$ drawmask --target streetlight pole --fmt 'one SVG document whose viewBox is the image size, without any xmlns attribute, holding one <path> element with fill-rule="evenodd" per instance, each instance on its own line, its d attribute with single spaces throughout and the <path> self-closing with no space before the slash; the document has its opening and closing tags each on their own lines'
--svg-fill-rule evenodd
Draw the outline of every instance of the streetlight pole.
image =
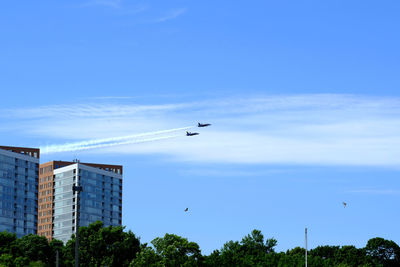
<svg viewBox="0 0 400 267">
<path fill-rule="evenodd" d="M 305 267 L 307 267 L 307 228 L 305 228 Z"/>
<path fill-rule="evenodd" d="M 79 228 L 80 208 L 80 193 L 82 190 L 82 186 L 74 185 L 73 185 L 72 189 L 74 194 L 76 194 L 76 208 L 75 212 L 76 216 L 75 221 L 75 229 L 76 235 L 75 233 L 76 238 L 75 243 L 75 267 L 79 267 Z M 77 182 L 76 182 L 77 185 L 79 183 Z M 78 177 L 77 180 L 78 181 Z"/>
</svg>

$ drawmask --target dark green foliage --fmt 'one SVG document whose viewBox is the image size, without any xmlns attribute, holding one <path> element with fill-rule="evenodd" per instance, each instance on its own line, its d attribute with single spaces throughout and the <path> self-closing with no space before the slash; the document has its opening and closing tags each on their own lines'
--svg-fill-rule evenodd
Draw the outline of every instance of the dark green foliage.
<svg viewBox="0 0 400 267">
<path fill-rule="evenodd" d="M 365 251 L 368 256 L 370 256 L 375 264 L 380 264 L 383 266 L 400 266 L 400 247 L 394 242 L 390 240 L 386 240 L 382 238 L 377 237 L 369 240 L 365 248 Z"/>
<path fill-rule="evenodd" d="M 305 255 L 305 249 L 300 247 L 296 247 L 290 250 L 287 250 L 286 254 L 292 256 L 296 255 L 303 256 Z"/>
<path fill-rule="evenodd" d="M 208 256 L 206 256 L 204 262 L 206 266 L 288 266 L 299 267 L 304 266 L 305 260 L 305 249 L 298 247 L 286 252 L 277 253 L 273 252 L 276 245 L 276 240 L 272 239 L 267 239 L 264 243 L 264 238 L 260 231 L 254 230 L 251 234 L 244 237 L 241 242 L 235 241 L 230 241 L 225 243 L 221 251 L 216 250 Z M 400 254 L 397 245 L 392 241 L 377 238 L 377 240 L 371 239 L 368 243 L 367 247 L 360 249 L 353 246 L 320 246 L 309 251 L 308 256 L 308 266 L 317 267 L 350 267 L 361 266 L 365 267 L 380 266 L 400 266 L 398 259 Z"/>
<path fill-rule="evenodd" d="M 0 255 L 7 254 L 11 252 L 11 248 L 13 247 L 9 246 L 14 243 L 16 239 L 16 235 L 11 233 L 6 232 L 4 231 L 5 232 L 0 232 Z"/>
<path fill-rule="evenodd" d="M 128 266 L 140 250 L 140 240 L 130 231 L 124 233 L 124 227 L 117 226 L 115 227 L 104 227 L 102 222 L 98 221 L 86 227 L 81 227 L 79 230 L 79 235 L 80 242 L 79 246 L 80 254 L 80 264 L 83 266 Z M 71 266 L 74 264 L 75 242 L 75 235 L 67 242 L 64 251 L 65 262 L 67 266 Z"/>
<path fill-rule="evenodd" d="M 46 266 L 50 264 L 51 249 L 49 244 L 46 238 L 35 235 L 30 234 L 23 237 L 18 240 L 14 234 L 3 232 L 0 235 L 0 266 L 28 266 L 32 265 L 39 266 Z"/>
<path fill-rule="evenodd" d="M 341 246 L 343 247 L 335 246 L 319 246 L 314 249 L 310 250 L 309 255 L 309 259 L 313 264 L 310 266 L 346 266 L 350 267 L 355 266 L 367 266 L 370 262 L 369 257 L 366 256 L 364 249 L 359 249 L 353 246 Z"/>
<path fill-rule="evenodd" d="M 27 258 L 31 261 L 40 261 L 44 263 L 49 262 L 49 257 L 52 252 L 49 244 L 46 238 L 42 236 L 32 235 L 34 234 L 30 234 L 16 240 L 16 245 L 19 250 L 18 254 Z"/>
<path fill-rule="evenodd" d="M 63 253 L 64 247 L 63 242 L 59 240 L 53 239 L 49 244 L 51 252 L 50 256 L 49 257 L 49 261 L 51 264 L 51 266 L 55 266 L 56 260 L 56 256 L 57 250 L 59 253 L 59 260 L 60 266 L 64 266 L 63 261 L 64 263 Z"/>
<path fill-rule="evenodd" d="M 201 252 L 197 243 L 190 242 L 185 238 L 172 234 L 167 234 L 162 238 L 156 238 L 151 242 L 154 247 L 154 249 L 147 247 L 141 251 L 137 258 L 133 261 L 131 266 L 172 266 L 197 266 L 201 265 L 202 259 Z"/>
<path fill-rule="evenodd" d="M 334 261 L 336 265 L 343 264 L 347 266 L 360 266 L 364 265 L 368 263 L 368 259 L 365 255 L 365 250 L 356 248 L 357 247 L 351 246 L 342 246 L 341 248 L 337 250 L 334 257 Z"/>
<path fill-rule="evenodd" d="M 220 251 L 218 250 L 214 250 L 210 255 L 205 257 L 204 261 L 204 265 L 207 266 L 223 266 L 222 256 L 221 258 L 220 253 Z"/>
<path fill-rule="evenodd" d="M 271 265 L 274 266 L 282 266 L 303 267 L 305 263 L 305 253 L 301 254 L 295 253 L 291 255 L 283 253 L 278 253 L 277 256 L 278 261 L 276 265 Z M 312 266 L 314 265 L 310 265 L 308 266 Z M 304 248 L 303 251 L 305 252 Z"/>
<path fill-rule="evenodd" d="M 136 258 L 131 262 L 130 266 L 164 266 L 164 261 L 163 257 L 157 254 L 156 253 L 153 248 L 147 247 L 143 247 L 139 253 L 138 253 Z"/>
<path fill-rule="evenodd" d="M 6 253 L 2 253 L 0 256 L 0 266 L 9 267 L 14 266 L 14 261 L 17 259 L 14 259 L 13 255 Z"/>
<path fill-rule="evenodd" d="M 220 253 L 216 251 L 211 255 L 213 260 L 207 259 L 206 262 L 209 266 L 256 266 L 264 264 L 273 264 L 278 262 L 276 257 L 269 255 L 274 253 L 274 248 L 278 242 L 274 239 L 267 239 L 264 243 L 264 237 L 260 230 L 253 230 L 252 233 L 244 237 L 241 242 L 235 241 L 230 241 L 225 243 Z M 216 259 L 218 254 L 220 259 Z"/>
<path fill-rule="evenodd" d="M 239 241 L 227 241 L 220 250 L 214 250 L 209 256 L 203 256 L 197 243 L 189 241 L 185 238 L 172 234 L 167 234 L 163 237 L 155 238 L 150 245 L 140 243 L 139 239 L 130 231 L 124 233 L 124 227 L 103 227 L 102 222 L 96 222 L 86 227 L 80 227 L 80 266 L 146 266 L 161 267 L 184 266 L 219 266 L 252 266 L 303 267 L 305 260 L 305 248 L 297 247 L 285 252 L 274 252 L 277 242 L 274 238 L 265 240 L 260 230 L 254 230 Z M 33 235 L 28 235 L 18 239 L 14 234 L 0 232 L 0 266 L 11 267 L 27 266 L 34 267 L 54 267 L 56 260 L 56 252 L 59 251 L 60 267 L 74 267 L 75 236 L 65 245 L 60 240 L 54 240 L 49 243 L 46 238 Z M 364 248 L 357 248 L 353 246 L 319 246 L 308 251 L 308 267 L 385 267 L 400 266 L 400 248 L 395 242 L 378 237 L 370 239 Z"/>
<path fill-rule="evenodd" d="M 339 246 L 319 246 L 315 248 L 310 250 L 309 255 L 315 257 L 319 257 L 323 259 L 333 259 L 335 255 L 335 253 L 339 250 Z"/>
</svg>

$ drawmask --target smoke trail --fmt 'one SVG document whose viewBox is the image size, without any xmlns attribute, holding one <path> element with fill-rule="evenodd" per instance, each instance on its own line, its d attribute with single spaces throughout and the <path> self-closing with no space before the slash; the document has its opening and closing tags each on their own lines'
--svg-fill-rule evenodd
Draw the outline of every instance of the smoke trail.
<svg viewBox="0 0 400 267">
<path fill-rule="evenodd" d="M 81 150 L 85 150 L 115 146 L 129 144 L 133 144 L 149 142 L 179 137 L 183 136 L 181 135 L 173 135 L 171 136 L 164 136 L 152 138 L 142 139 L 134 139 L 125 141 L 97 144 L 92 145 L 78 146 L 73 148 L 69 148 L 60 146 L 56 149 L 48 150 L 50 149 L 46 150 L 40 153 L 44 154 L 47 154 L 59 152 L 68 152 Z"/>
<path fill-rule="evenodd" d="M 81 148 L 80 150 L 94 149 L 97 148 L 103 148 L 107 147 L 116 146 L 128 144 L 135 144 L 149 142 L 162 140 L 180 137 L 182 137 L 182 135 L 175 135 L 171 136 L 166 136 L 151 138 L 144 139 L 130 140 L 125 141 L 121 142 L 115 142 L 111 143 L 101 144 L 90 146 L 86 146 Z"/>
<path fill-rule="evenodd" d="M 187 126 L 189 127 L 184 127 L 165 130 L 144 133 L 124 136 L 107 138 L 99 139 L 95 139 L 84 141 L 63 144 L 61 145 L 52 145 L 41 148 L 41 153 L 44 154 L 59 152 L 64 152 L 82 150 L 101 147 L 111 146 L 121 144 L 126 144 L 124 143 L 130 144 L 138 138 L 158 135 L 190 129 L 195 126 Z M 162 139 L 155 138 L 143 139 L 144 140 L 157 140 L 168 139 L 163 137 L 158 137 Z M 126 139 L 128 141 L 122 141 Z"/>
</svg>

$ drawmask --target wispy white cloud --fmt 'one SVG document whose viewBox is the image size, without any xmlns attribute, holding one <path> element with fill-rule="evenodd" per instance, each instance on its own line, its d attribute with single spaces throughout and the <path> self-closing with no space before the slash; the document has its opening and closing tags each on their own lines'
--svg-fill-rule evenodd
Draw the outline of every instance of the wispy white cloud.
<svg viewBox="0 0 400 267">
<path fill-rule="evenodd" d="M 0 114 L 5 114 L 17 123 L 13 126 L 8 122 L 8 128 L 24 124 L 23 129 L 43 140 L 40 144 L 31 144 L 43 146 L 48 144 L 69 141 L 82 141 L 128 135 L 150 131 L 182 127 L 186 125 L 194 125 L 198 120 L 214 124 L 208 128 L 199 128 L 200 136 L 178 138 L 155 143 L 130 144 L 93 150 L 89 153 L 166 154 L 168 158 L 183 161 L 222 163 L 263 164 L 349 165 L 370 166 L 398 166 L 400 162 L 400 98 L 370 97 L 347 95 L 285 95 L 283 96 L 265 96 L 235 97 L 219 99 L 207 99 L 198 102 L 170 103 L 158 105 L 146 105 L 128 104 L 125 99 L 122 104 L 86 104 L 39 107 L 27 109 L 1 111 Z"/>
<path fill-rule="evenodd" d="M 82 6 L 103 6 L 117 9 L 121 8 L 122 2 L 121 0 L 92 0 L 83 4 Z"/>
<path fill-rule="evenodd" d="M 185 107 L 185 104 L 175 104 L 153 105 L 143 105 L 113 104 L 77 104 L 73 105 L 58 105 L 44 106 L 32 108 L 13 110 L 6 110 L 7 114 L 3 114 L 3 116 L 21 118 L 49 118 L 54 117 L 69 118 L 73 117 L 78 118 L 88 117 L 89 118 L 109 118 L 133 116 L 137 114 L 151 114 L 154 112 L 165 112 L 180 109 Z"/>
<path fill-rule="evenodd" d="M 136 97 L 128 96 L 99 96 L 95 97 L 88 97 L 88 99 L 97 100 L 126 100 L 133 99 Z"/>
<path fill-rule="evenodd" d="M 103 7 L 115 11 L 115 14 L 122 15 L 135 15 L 143 12 L 149 9 L 149 6 L 144 4 L 136 4 L 132 2 L 120 0 L 89 0 L 89 1 L 83 3 L 83 4 L 79 5 L 79 7 Z"/>
<path fill-rule="evenodd" d="M 153 21 L 156 23 L 160 23 L 168 21 L 176 18 L 186 13 L 187 9 L 185 8 L 179 8 L 177 9 L 173 9 L 166 13 L 165 15 L 158 18 Z"/>
<path fill-rule="evenodd" d="M 188 177 L 193 176 L 200 177 L 204 176 L 219 177 L 247 177 L 268 176 L 289 172 L 291 171 L 283 168 L 279 169 L 261 170 L 257 171 L 257 170 L 253 171 L 245 170 L 235 170 L 223 168 L 216 168 L 211 167 L 207 168 L 196 169 L 198 168 L 185 169 L 178 171 L 183 175 Z"/>
<path fill-rule="evenodd" d="M 350 190 L 345 192 L 347 193 L 364 194 L 382 195 L 396 195 L 400 194 L 400 190 L 386 189 L 359 189 L 355 190 Z"/>
</svg>

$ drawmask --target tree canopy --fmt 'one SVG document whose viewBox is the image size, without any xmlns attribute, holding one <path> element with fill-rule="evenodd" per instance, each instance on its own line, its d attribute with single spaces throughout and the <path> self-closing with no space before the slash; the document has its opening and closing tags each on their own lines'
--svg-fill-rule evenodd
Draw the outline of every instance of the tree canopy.
<svg viewBox="0 0 400 267">
<path fill-rule="evenodd" d="M 198 243 L 190 242 L 185 238 L 172 234 L 165 234 L 165 236 L 161 238 L 156 238 L 151 242 L 154 247 L 154 249 L 150 247 L 146 247 L 139 253 L 137 258 L 132 262 L 131 266 L 178 266 L 197 266 L 201 265 L 202 257 L 200 249 Z"/>
<path fill-rule="evenodd" d="M 265 239 L 260 230 L 254 230 L 239 241 L 228 241 L 220 248 L 207 255 L 202 255 L 199 244 L 174 234 L 169 234 L 153 239 L 150 244 L 141 244 L 139 238 L 130 231 L 125 231 L 124 227 L 104 227 L 102 222 L 98 221 L 88 226 L 79 228 L 80 239 L 79 237 L 80 266 L 157 266 L 161 267 L 184 266 L 199 266 L 203 267 L 226 266 L 304 266 L 305 256 L 305 248 L 297 247 L 285 252 L 276 252 L 277 239 L 271 238 Z M 65 244 L 58 240 L 47 241 L 45 237 L 30 235 L 18 238 L 13 234 L 5 232 L 0 232 L 0 266 L 11 267 L 27 266 L 44 267 L 55 266 L 57 250 L 59 254 L 60 266 L 65 267 L 74 267 L 75 253 L 75 235 Z M 393 241 L 377 237 L 369 240 L 364 248 L 357 248 L 351 245 L 345 246 L 319 246 L 312 249 L 308 252 L 308 260 L 309 266 L 318 267 L 349 267 L 362 266 L 366 267 L 379 266 L 385 267 L 400 266 L 400 247 Z"/>
</svg>

